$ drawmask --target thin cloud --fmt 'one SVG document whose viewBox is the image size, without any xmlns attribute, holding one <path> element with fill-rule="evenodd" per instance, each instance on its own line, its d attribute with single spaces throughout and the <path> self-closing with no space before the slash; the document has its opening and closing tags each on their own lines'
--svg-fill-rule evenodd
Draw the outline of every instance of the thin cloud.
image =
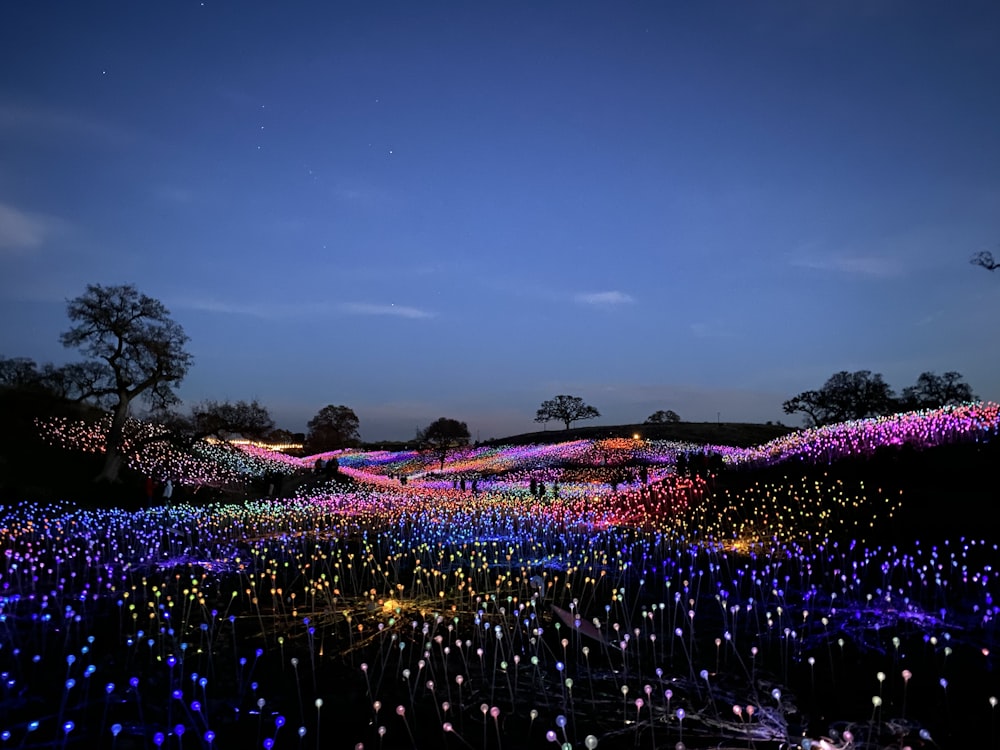
<svg viewBox="0 0 1000 750">
<path fill-rule="evenodd" d="M 71 111 L 5 104 L 0 106 L 0 131 L 9 135 L 19 135 L 25 137 L 36 138 L 39 134 L 63 137 L 76 137 L 109 145 L 120 145 L 121 143 L 135 140 L 134 134 L 107 122 Z"/>
<path fill-rule="evenodd" d="M 28 213 L 7 204 L 0 203 L 0 250 L 9 255 L 21 252 L 31 251 L 41 246 L 48 235 L 58 222 L 54 220 Z"/>
<path fill-rule="evenodd" d="M 621 291 L 615 290 L 591 293 L 582 293 L 576 294 L 574 298 L 577 303 L 595 306 L 615 306 L 625 304 L 630 304 L 635 301 L 633 297 Z"/>
<path fill-rule="evenodd" d="M 323 302 L 282 304 L 278 303 L 251 303 L 233 302 L 211 298 L 186 298 L 172 303 L 176 307 L 229 315 L 240 315 L 264 319 L 284 319 L 327 314 L 334 311 L 349 315 L 392 316 L 413 319 L 424 319 L 434 317 L 434 313 L 414 307 L 391 304 L 353 303 L 342 303 L 335 306 Z"/>
<path fill-rule="evenodd" d="M 414 319 L 424 319 L 434 317 L 434 313 L 413 307 L 391 304 L 353 303 L 343 303 L 338 307 L 342 312 L 354 315 L 385 316 L 393 316 Z"/>
<path fill-rule="evenodd" d="M 231 315 L 240 315 L 254 317 L 262 319 L 275 319 L 311 316 L 328 311 L 328 305 L 322 303 L 278 304 L 250 304 L 234 303 L 211 298 L 194 299 L 188 298 L 171 303 L 174 307 Z"/>
<path fill-rule="evenodd" d="M 848 275 L 870 278 L 887 278 L 900 275 L 904 269 L 902 264 L 894 259 L 868 255 L 834 255 L 820 256 L 812 255 L 793 258 L 791 262 L 793 266 Z"/>
</svg>

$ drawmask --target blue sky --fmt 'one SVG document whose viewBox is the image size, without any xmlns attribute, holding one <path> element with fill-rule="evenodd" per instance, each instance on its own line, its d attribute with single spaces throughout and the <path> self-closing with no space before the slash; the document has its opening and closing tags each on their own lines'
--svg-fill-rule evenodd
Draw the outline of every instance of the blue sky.
<svg viewBox="0 0 1000 750">
<path fill-rule="evenodd" d="M 602 412 L 601 424 L 628 423 L 668 407 L 690 421 L 800 421 L 781 412 L 782 401 L 843 369 L 878 371 L 899 391 L 924 371 L 959 370 L 981 397 L 1000 401 L 1000 277 L 968 264 L 975 251 L 1000 249 L 1000 6 L 991 2 L 420 2 L 7 2 L 0 12 L 0 354 L 60 362 L 75 358 L 59 344 L 67 301 L 92 284 L 130 283 L 164 302 L 189 335 L 195 363 L 180 391 L 185 400 L 259 398 L 288 429 L 299 430 L 326 403 L 353 407 L 366 440 L 405 438 L 440 415 L 461 419 L 482 439 L 533 430 L 540 401 L 561 393 L 579 395 Z"/>
</svg>

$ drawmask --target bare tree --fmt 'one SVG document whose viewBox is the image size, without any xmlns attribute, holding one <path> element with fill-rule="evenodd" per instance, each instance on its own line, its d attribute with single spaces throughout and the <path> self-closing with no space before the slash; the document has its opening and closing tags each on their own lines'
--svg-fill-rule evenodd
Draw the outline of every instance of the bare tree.
<svg viewBox="0 0 1000 750">
<path fill-rule="evenodd" d="M 77 348 L 100 368 L 88 374 L 97 375 L 84 396 L 113 401 L 112 421 L 105 442 L 105 464 L 97 479 L 116 481 L 122 462 L 123 429 L 133 401 L 141 396 L 159 408 L 178 401 L 174 390 L 186 374 L 192 362 L 192 355 L 183 348 L 189 338 L 162 303 L 141 293 L 132 285 L 105 286 L 88 284 L 86 293 L 68 302 L 68 317 L 75 325 L 61 335 L 63 346 Z"/>
<path fill-rule="evenodd" d="M 568 430 L 572 422 L 600 417 L 600 413 L 596 408 L 586 404 L 580 397 L 565 395 L 559 395 L 551 399 L 544 401 L 537 411 L 534 421 L 544 423 L 552 420 L 563 421 L 567 430 Z"/>
</svg>

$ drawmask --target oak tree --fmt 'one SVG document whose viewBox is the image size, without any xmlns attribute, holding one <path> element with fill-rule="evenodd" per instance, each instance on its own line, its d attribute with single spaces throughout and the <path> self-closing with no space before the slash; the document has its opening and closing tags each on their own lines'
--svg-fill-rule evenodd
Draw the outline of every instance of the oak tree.
<svg viewBox="0 0 1000 750">
<path fill-rule="evenodd" d="M 680 417 L 674 410 L 658 410 L 649 416 L 646 420 L 646 424 L 661 424 L 676 423 L 680 422 Z"/>
<path fill-rule="evenodd" d="M 320 453 L 360 445 L 359 419 L 351 408 L 343 405 L 327 405 L 320 410 L 307 424 L 308 431 L 306 439 L 307 451 L 311 453 Z"/>
<path fill-rule="evenodd" d="M 274 429 L 274 423 L 267 409 L 255 399 L 250 402 L 240 400 L 236 402 L 207 400 L 195 405 L 191 411 L 192 431 L 195 437 L 214 437 L 224 441 L 235 435 L 240 435 L 248 439 L 262 439 Z"/>
<path fill-rule="evenodd" d="M 821 389 L 803 392 L 784 402 L 783 409 L 788 414 L 799 412 L 804 413 L 808 426 L 821 426 L 851 420 L 860 419 L 892 413 L 898 404 L 890 386 L 884 382 L 882 375 L 865 370 L 853 372 L 841 371 L 830 377 Z"/>
<path fill-rule="evenodd" d="M 901 400 L 901 408 L 906 410 L 933 409 L 950 405 L 957 405 L 977 400 L 976 396 L 969 385 L 963 381 L 961 373 L 950 371 L 939 376 L 933 372 L 924 372 L 919 376 L 915 385 L 904 388 Z"/>
<path fill-rule="evenodd" d="M 68 301 L 68 317 L 74 325 L 60 336 L 63 346 L 80 350 L 88 359 L 86 387 L 82 397 L 108 403 L 112 411 L 111 425 L 105 438 L 105 464 L 97 479 L 116 481 L 122 462 L 123 431 L 133 401 L 141 396 L 159 409 L 178 401 L 175 390 L 192 364 L 192 356 L 185 348 L 189 338 L 161 302 L 139 292 L 134 285 L 91 285 L 79 297 Z"/>
<path fill-rule="evenodd" d="M 599 411 L 594 407 L 587 404 L 579 397 L 567 395 L 558 395 L 552 399 L 543 401 L 536 414 L 534 421 L 544 423 L 553 420 L 562 421 L 568 431 L 572 422 L 600 417 Z"/>
<path fill-rule="evenodd" d="M 466 423 L 450 418 L 441 417 L 422 430 L 418 430 L 417 437 L 418 442 L 425 448 L 433 452 L 440 460 L 442 470 L 449 451 L 468 444 L 471 436 Z"/>
</svg>

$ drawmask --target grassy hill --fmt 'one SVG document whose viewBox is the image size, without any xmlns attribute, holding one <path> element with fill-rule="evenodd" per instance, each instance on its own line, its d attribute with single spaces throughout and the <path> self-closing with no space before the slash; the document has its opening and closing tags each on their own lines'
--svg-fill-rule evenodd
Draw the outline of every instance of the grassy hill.
<svg viewBox="0 0 1000 750">
<path fill-rule="evenodd" d="M 559 429 L 546 430 L 484 441 L 483 445 L 508 445 L 549 444 L 577 440 L 592 440 L 623 437 L 628 438 L 637 435 L 646 440 L 665 440 L 740 447 L 748 447 L 765 443 L 796 431 L 794 427 L 772 424 L 694 422 L 680 422 L 669 424 L 591 425 Z"/>
<path fill-rule="evenodd" d="M 832 478 L 905 495 L 907 512 L 898 522 L 899 529 L 935 537 L 945 533 L 973 533 L 981 527 L 984 509 L 992 509 L 1000 500 L 1000 486 L 996 482 L 996 467 L 1000 465 L 1000 440 L 990 442 L 944 446 L 923 451 L 889 446 L 872 458 L 846 458 L 833 465 L 792 462 L 764 468 L 727 471 L 717 478 L 716 488 L 738 494 L 760 483 L 782 484 L 795 477 L 813 477 L 824 482 Z M 101 468 L 103 456 L 49 446 L 40 439 L 33 420 L 40 415 L 59 416 L 71 419 L 99 419 L 100 411 L 54 399 L 44 394 L 0 389 L 0 412 L 3 416 L 0 434 L 0 502 L 73 500 L 85 505 L 135 507 L 143 503 L 145 478 L 125 468 L 117 485 L 96 484 L 92 481 Z M 484 445 L 522 445 L 626 437 L 745 447 L 763 444 L 796 431 L 783 425 L 742 423 L 681 422 L 672 424 L 582 425 L 568 429 L 545 430 L 486 441 Z M 198 494 L 198 499 L 210 500 L 210 492 Z"/>
</svg>

